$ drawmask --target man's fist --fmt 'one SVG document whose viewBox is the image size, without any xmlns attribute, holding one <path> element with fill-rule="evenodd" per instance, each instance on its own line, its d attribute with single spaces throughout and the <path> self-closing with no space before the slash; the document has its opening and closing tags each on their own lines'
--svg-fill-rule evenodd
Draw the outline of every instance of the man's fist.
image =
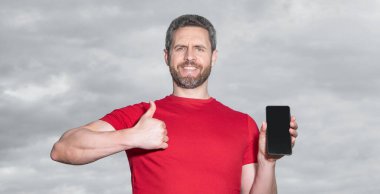
<svg viewBox="0 0 380 194">
<path fill-rule="evenodd" d="M 169 139 L 167 135 L 166 125 L 163 121 L 153 118 L 153 116 L 156 110 L 156 106 L 154 102 L 150 100 L 150 107 L 141 117 L 137 124 L 132 128 L 128 130 L 133 137 L 133 141 L 135 145 L 134 147 L 145 149 L 165 149 L 169 146 L 167 143 Z"/>
</svg>

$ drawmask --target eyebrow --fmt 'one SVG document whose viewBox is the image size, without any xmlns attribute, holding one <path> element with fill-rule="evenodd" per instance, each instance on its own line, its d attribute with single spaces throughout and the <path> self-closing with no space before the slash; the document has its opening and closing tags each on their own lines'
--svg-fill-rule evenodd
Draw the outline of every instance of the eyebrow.
<svg viewBox="0 0 380 194">
<path fill-rule="evenodd" d="M 205 49 L 208 48 L 206 46 L 202 45 L 195 45 L 194 47 Z"/>
<path fill-rule="evenodd" d="M 172 48 L 184 47 L 188 47 L 188 46 L 183 44 L 179 44 L 177 45 L 176 45 Z M 202 48 L 206 49 L 207 47 L 203 45 L 199 44 L 193 46 L 195 47 Z"/>
<path fill-rule="evenodd" d="M 174 48 L 182 47 L 186 47 L 188 46 L 181 44 L 177 44 L 179 45 L 174 45 L 173 49 Z"/>
</svg>

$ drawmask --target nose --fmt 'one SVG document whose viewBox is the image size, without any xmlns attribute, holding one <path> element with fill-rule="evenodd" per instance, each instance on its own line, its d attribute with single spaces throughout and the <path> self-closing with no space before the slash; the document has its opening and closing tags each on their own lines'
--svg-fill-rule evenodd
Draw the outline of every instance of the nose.
<svg viewBox="0 0 380 194">
<path fill-rule="evenodd" d="M 189 50 L 188 48 L 185 54 L 185 60 L 188 61 L 192 61 L 196 60 L 196 57 L 193 51 L 191 51 L 193 50 L 189 48 Z"/>
</svg>

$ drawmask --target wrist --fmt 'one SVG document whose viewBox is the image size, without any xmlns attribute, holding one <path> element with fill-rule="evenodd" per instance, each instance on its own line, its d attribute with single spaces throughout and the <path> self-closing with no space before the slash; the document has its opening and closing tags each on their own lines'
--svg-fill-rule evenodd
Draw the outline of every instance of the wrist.
<svg viewBox="0 0 380 194">
<path fill-rule="evenodd" d="M 258 157 L 258 165 L 261 167 L 275 167 L 276 163 L 276 160 L 272 158 L 267 157 L 267 155 L 261 154 L 259 152 Z"/>
<path fill-rule="evenodd" d="M 134 132 L 133 128 L 128 128 L 130 129 L 123 129 L 116 132 L 119 132 L 119 141 L 118 141 L 120 145 L 125 149 L 123 150 L 133 149 L 131 148 L 136 148 L 138 147 L 136 142 L 135 141 L 136 138 L 134 138 Z"/>
</svg>

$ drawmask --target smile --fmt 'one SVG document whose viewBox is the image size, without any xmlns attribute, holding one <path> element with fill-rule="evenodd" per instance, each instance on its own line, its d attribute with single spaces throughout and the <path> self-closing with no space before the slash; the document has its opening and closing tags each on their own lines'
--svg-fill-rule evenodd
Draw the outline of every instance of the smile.
<svg viewBox="0 0 380 194">
<path fill-rule="evenodd" d="M 185 70 L 196 70 L 197 68 L 193 66 L 187 66 L 183 67 Z"/>
</svg>

